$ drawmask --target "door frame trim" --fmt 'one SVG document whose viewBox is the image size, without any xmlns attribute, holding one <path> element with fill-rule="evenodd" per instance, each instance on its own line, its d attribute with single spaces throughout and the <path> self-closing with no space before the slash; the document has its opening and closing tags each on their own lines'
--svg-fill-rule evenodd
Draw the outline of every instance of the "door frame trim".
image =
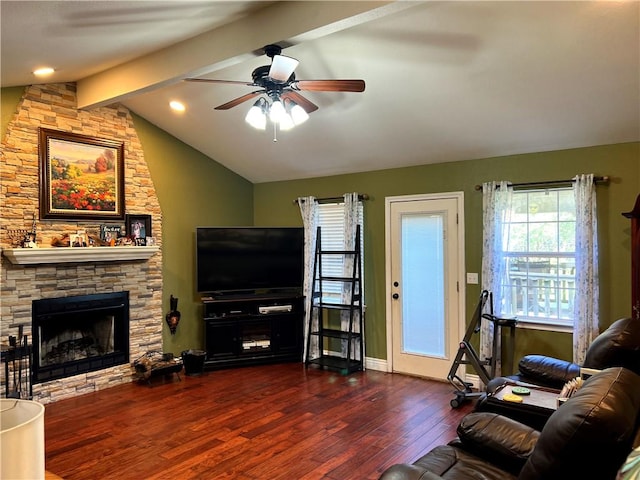
<svg viewBox="0 0 640 480">
<path fill-rule="evenodd" d="M 456 199 L 458 206 L 458 239 L 458 256 L 459 260 L 457 276 L 457 281 L 459 286 L 458 299 L 459 319 L 459 331 L 464 332 L 466 328 L 465 322 L 466 312 L 466 284 L 464 280 L 466 267 L 465 254 L 465 236 L 464 195 L 463 191 L 395 196 L 385 197 L 385 308 L 386 340 L 387 372 L 393 372 L 393 361 L 392 315 L 391 262 L 390 256 L 391 248 L 391 230 L 390 226 L 391 204 L 395 202 L 405 202 L 431 200 Z M 466 372 L 463 364 L 459 370 L 463 376 Z"/>
</svg>

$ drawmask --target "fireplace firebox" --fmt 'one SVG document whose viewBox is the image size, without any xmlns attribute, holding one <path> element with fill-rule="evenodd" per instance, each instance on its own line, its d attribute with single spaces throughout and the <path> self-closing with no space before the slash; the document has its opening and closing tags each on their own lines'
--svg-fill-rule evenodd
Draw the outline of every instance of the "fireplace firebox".
<svg viewBox="0 0 640 480">
<path fill-rule="evenodd" d="M 129 292 L 110 293 L 74 296 L 35 300 L 32 304 L 32 346 L 33 350 L 32 377 L 33 383 L 39 383 L 84 373 L 95 371 L 129 362 Z"/>
</svg>

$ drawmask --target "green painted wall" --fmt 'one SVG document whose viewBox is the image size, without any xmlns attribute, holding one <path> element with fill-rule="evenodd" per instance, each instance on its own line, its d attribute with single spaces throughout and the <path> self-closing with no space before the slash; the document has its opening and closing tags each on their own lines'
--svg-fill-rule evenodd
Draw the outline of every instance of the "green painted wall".
<svg viewBox="0 0 640 480">
<path fill-rule="evenodd" d="M 4 138 L 8 124 L 15 114 L 19 102 L 26 87 L 19 86 L 21 87 L 12 87 L 0 89 L 0 138 Z"/>
<path fill-rule="evenodd" d="M 181 320 L 175 335 L 171 335 L 168 328 L 163 328 L 164 351 L 178 354 L 186 348 L 203 349 L 203 326 L 201 305 L 195 289 L 195 227 L 200 226 L 253 225 L 253 185 L 249 182 L 140 117 L 134 114 L 134 122 L 157 193 L 163 216 L 163 311 L 169 311 L 169 295 L 179 298 L 178 309 L 181 313 Z"/>
<path fill-rule="evenodd" d="M 254 186 L 254 222 L 263 225 L 274 224 L 301 225 L 298 207 L 291 201 L 300 196 L 332 197 L 353 191 L 369 194 L 370 198 L 365 204 L 365 291 L 367 302 L 367 356 L 386 359 L 385 288 L 385 197 L 423 193 L 463 191 L 465 198 L 465 238 L 466 272 L 480 272 L 482 232 L 481 218 L 482 198 L 474 186 L 485 181 L 506 179 L 516 183 L 571 178 L 580 172 L 612 176 L 611 184 L 597 187 L 599 208 L 601 303 L 602 326 L 606 327 L 617 318 L 630 315 L 630 251 L 629 222 L 620 213 L 631 208 L 640 189 L 640 143 L 623 144 L 420 166 L 329 177 L 259 184 Z M 516 358 L 526 353 L 540 352 L 569 359 L 571 355 L 571 340 L 569 334 L 563 334 L 519 329 L 517 335 Z M 466 291 L 467 321 L 475 307 L 480 291 L 479 285 L 469 285 Z"/>
</svg>

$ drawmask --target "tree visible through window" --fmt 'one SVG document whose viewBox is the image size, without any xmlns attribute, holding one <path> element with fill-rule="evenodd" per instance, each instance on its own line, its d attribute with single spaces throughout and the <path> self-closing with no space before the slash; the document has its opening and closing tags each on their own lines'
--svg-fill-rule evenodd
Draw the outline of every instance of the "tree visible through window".
<svg viewBox="0 0 640 480">
<path fill-rule="evenodd" d="M 514 191 L 511 211 L 505 222 L 503 243 L 506 266 L 506 274 L 503 278 L 503 291 L 504 295 L 502 309 L 504 315 L 516 316 L 520 322 L 532 322 L 554 326 L 572 326 L 575 291 L 575 245 L 576 211 L 574 196 L 571 188 L 526 191 Z"/>
</svg>

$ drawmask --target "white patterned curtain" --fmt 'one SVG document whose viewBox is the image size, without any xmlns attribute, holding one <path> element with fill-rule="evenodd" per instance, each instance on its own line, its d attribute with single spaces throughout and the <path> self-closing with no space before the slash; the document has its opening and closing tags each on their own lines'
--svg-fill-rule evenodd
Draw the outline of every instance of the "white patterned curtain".
<svg viewBox="0 0 640 480">
<path fill-rule="evenodd" d="M 317 309 L 311 309 L 314 269 L 317 227 L 318 225 L 317 202 L 314 196 L 297 198 L 303 220 L 305 244 L 304 247 L 304 276 L 303 293 L 305 297 L 305 312 L 303 350 L 303 362 L 307 359 L 307 350 L 309 349 L 309 358 L 316 358 L 320 355 L 317 335 L 310 338 L 310 328 L 318 330 L 318 320 Z"/>
<path fill-rule="evenodd" d="M 358 217 L 359 197 L 358 193 L 346 193 L 344 196 L 344 232 L 345 250 L 355 250 L 355 240 L 356 230 L 358 223 Z M 352 255 L 344 255 L 343 274 L 346 277 L 352 277 L 354 269 L 354 259 Z M 351 304 L 352 284 L 345 282 L 343 285 L 341 297 L 341 303 L 346 304 Z M 348 311 L 341 312 L 341 328 L 344 332 L 349 330 L 350 315 Z M 352 341 L 351 350 L 351 358 L 361 360 L 356 346 Z M 342 354 L 346 357 L 347 349 L 347 341 L 342 341 Z M 358 318 L 354 318 L 354 332 L 358 332 Z"/>
<path fill-rule="evenodd" d="M 575 277 L 576 287 L 574 306 L 573 343 L 573 361 L 578 364 L 583 364 L 587 348 L 599 333 L 599 295 L 598 262 L 597 222 L 596 211 L 596 191 L 593 174 L 583 174 L 575 176 L 573 188 L 576 210 L 576 233 L 575 237 L 576 263 Z"/>
<path fill-rule="evenodd" d="M 483 195 L 483 226 L 482 277 L 482 289 L 492 292 L 493 298 L 494 315 L 500 316 L 503 312 L 503 306 L 506 299 L 503 287 L 506 283 L 507 270 L 504 255 L 504 246 L 507 241 L 508 230 L 506 224 L 510 217 L 513 194 L 513 189 L 509 183 L 505 181 L 499 182 L 487 182 L 482 185 Z M 499 352 L 493 352 L 493 344 L 494 326 L 492 322 L 482 321 L 480 335 L 480 358 L 485 359 L 497 354 L 496 375 L 500 374 L 501 365 Z M 500 341 L 497 348 L 500 349 Z"/>
</svg>

